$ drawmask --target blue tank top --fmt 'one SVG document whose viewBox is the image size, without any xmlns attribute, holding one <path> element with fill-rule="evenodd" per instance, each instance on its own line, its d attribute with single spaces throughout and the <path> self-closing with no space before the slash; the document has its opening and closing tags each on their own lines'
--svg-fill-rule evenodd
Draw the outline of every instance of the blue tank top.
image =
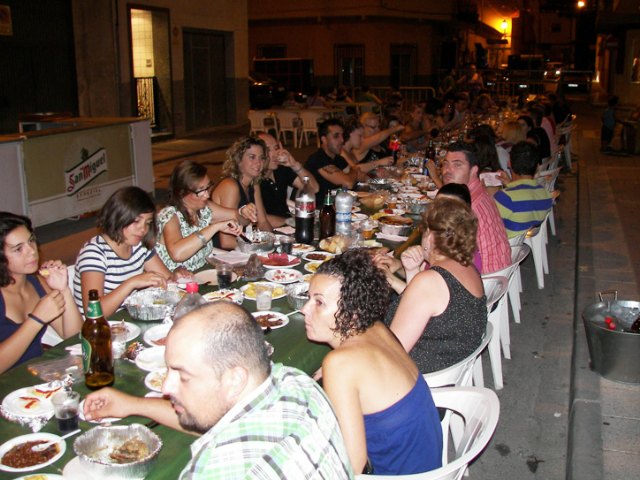
<svg viewBox="0 0 640 480">
<path fill-rule="evenodd" d="M 442 466 L 442 433 L 439 415 L 435 406 L 429 389 L 423 377 L 419 374 L 415 385 L 407 395 L 396 403 L 383 411 L 364 416 L 368 458 L 376 475 L 402 475 L 426 472 Z"/>
<path fill-rule="evenodd" d="M 6 316 L 6 307 L 3 295 L 0 291 L 0 341 L 4 341 L 16 332 L 20 328 L 21 324 L 16 323 Z M 38 356 L 42 354 L 42 349 L 41 340 L 47 327 L 43 326 L 17 362 L 12 367 Z M 47 294 L 37 278 L 32 275 L 27 275 L 27 281 L 32 284 L 40 298 Z"/>
</svg>

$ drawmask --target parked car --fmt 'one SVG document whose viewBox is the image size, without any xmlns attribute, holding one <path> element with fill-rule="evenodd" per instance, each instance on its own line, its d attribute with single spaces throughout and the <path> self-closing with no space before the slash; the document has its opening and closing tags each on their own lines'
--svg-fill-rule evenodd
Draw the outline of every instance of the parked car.
<svg viewBox="0 0 640 480">
<path fill-rule="evenodd" d="M 280 105 L 284 101 L 286 94 L 286 89 L 285 87 L 270 79 L 257 74 L 252 74 L 249 78 L 249 94 L 250 104 L 252 109 L 262 109 L 269 108 L 275 105 Z"/>
<path fill-rule="evenodd" d="M 561 72 L 558 88 L 564 93 L 589 93 L 591 88 L 591 84 L 592 72 L 584 71 L 565 71 L 567 70 Z"/>
<path fill-rule="evenodd" d="M 544 76 L 544 80 L 559 80 L 562 72 L 563 66 L 562 62 L 548 62 L 545 67 Z"/>
</svg>

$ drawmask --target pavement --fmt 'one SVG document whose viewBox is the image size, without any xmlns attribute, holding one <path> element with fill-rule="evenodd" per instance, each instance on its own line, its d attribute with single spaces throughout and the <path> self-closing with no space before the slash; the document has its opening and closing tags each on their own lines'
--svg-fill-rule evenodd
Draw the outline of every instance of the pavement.
<svg viewBox="0 0 640 480">
<path fill-rule="evenodd" d="M 640 470 L 640 384 L 628 385 L 604 379 L 589 368 L 589 356 L 581 315 L 583 309 L 596 301 L 595 292 L 615 288 L 622 299 L 639 300 L 640 258 L 640 216 L 636 215 L 640 158 L 605 155 L 599 152 L 600 106 L 593 106 L 584 98 L 571 99 L 578 126 L 573 141 L 575 155 L 573 171 L 563 173 L 556 184 L 561 194 L 555 209 L 557 236 L 549 236 L 548 250 L 550 273 L 545 276 L 545 289 L 538 290 L 532 258 L 526 259 L 521 268 L 523 283 L 521 324 L 511 323 L 511 360 L 503 360 L 504 389 L 497 392 L 501 402 L 501 419 L 492 441 L 470 469 L 470 479 L 545 479 L 606 480 L 638 478 Z M 212 179 L 219 179 L 225 151 L 237 137 L 248 132 L 247 124 L 153 144 L 156 198 L 162 202 L 171 170 L 180 160 L 187 157 L 205 164 Z M 68 220 L 36 229 L 44 258 L 58 258 L 73 264 L 80 246 L 93 232 L 94 218 Z M 298 160 L 305 160 L 316 146 L 290 150 Z M 485 383 L 488 388 L 493 386 L 489 361 L 487 356 L 484 360 Z"/>
</svg>

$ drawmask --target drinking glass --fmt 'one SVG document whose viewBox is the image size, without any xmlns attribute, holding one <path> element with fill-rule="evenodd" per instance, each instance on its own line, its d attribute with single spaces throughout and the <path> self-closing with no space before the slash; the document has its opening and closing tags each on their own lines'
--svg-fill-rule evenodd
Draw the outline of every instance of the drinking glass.
<svg viewBox="0 0 640 480">
<path fill-rule="evenodd" d="M 51 399 L 54 408 L 54 412 L 60 432 L 65 433 L 78 429 L 79 406 L 80 398 L 80 393 L 70 390 L 65 389 L 55 393 Z"/>
<path fill-rule="evenodd" d="M 267 311 L 271 309 L 272 301 L 273 286 L 265 284 L 256 284 L 256 307 L 258 311 Z"/>
<path fill-rule="evenodd" d="M 233 271 L 231 265 L 227 264 L 221 263 L 216 266 L 216 272 L 217 282 L 220 289 L 226 289 L 230 288 L 232 281 Z"/>
</svg>

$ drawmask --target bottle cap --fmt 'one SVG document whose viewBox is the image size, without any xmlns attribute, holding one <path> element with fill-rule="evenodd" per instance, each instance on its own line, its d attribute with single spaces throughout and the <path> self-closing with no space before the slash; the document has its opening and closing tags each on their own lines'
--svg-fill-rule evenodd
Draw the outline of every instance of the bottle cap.
<svg viewBox="0 0 640 480">
<path fill-rule="evenodd" d="M 186 285 L 186 289 L 187 293 L 197 293 L 199 289 L 198 283 L 196 282 L 188 282 Z"/>
</svg>

